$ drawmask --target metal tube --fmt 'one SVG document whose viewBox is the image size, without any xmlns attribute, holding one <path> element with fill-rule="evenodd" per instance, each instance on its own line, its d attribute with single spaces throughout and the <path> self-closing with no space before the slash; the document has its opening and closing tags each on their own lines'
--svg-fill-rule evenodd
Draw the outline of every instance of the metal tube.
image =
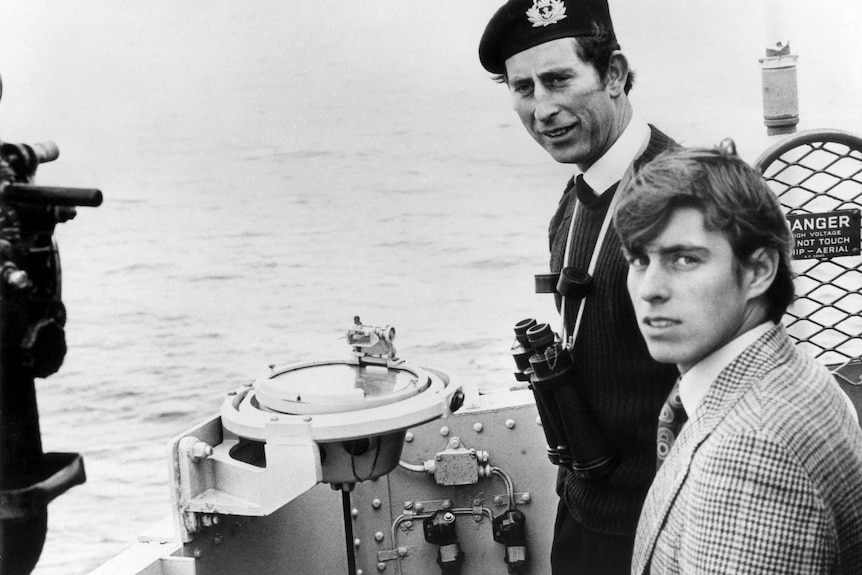
<svg viewBox="0 0 862 575">
<path fill-rule="evenodd" d="M 342 488 L 342 500 L 343 516 L 345 531 L 345 540 L 348 569 L 348 575 L 356 575 L 356 562 L 354 542 L 350 496 L 350 490 Z"/>
<path fill-rule="evenodd" d="M 799 113 L 796 64 L 797 56 L 791 53 L 789 35 L 786 19 L 786 7 L 778 2 L 772 1 L 767 3 L 767 22 L 766 57 L 759 60 L 761 67 L 763 111 L 764 122 L 769 136 L 794 133 L 799 120 Z"/>
</svg>

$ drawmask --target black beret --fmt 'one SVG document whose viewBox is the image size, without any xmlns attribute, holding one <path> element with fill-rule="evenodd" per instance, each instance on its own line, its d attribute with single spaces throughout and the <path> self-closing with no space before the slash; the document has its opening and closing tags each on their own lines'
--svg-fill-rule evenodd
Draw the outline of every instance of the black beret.
<svg viewBox="0 0 862 575">
<path fill-rule="evenodd" d="M 500 74 L 505 73 L 505 61 L 512 55 L 545 42 L 566 37 L 579 37 L 594 35 L 594 24 L 601 25 L 613 38 L 613 28 L 608 5 L 606 0 L 510 0 L 493 15 L 482 36 L 479 47 L 479 57 L 483 67 L 491 73 Z"/>
</svg>

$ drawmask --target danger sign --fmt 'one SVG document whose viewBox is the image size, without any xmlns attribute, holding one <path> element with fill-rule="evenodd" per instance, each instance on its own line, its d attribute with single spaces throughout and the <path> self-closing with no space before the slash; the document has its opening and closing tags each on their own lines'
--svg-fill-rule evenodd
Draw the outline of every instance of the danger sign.
<svg viewBox="0 0 862 575">
<path fill-rule="evenodd" d="M 859 255 L 862 248 L 860 229 L 860 210 L 854 209 L 812 214 L 796 215 L 788 215 L 787 219 L 794 238 L 793 259 L 831 258 L 842 256 Z"/>
</svg>

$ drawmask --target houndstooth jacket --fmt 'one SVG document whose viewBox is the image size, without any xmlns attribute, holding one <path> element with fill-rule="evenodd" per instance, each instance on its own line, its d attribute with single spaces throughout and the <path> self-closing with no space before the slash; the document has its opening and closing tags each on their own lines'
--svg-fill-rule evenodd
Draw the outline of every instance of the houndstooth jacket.
<svg viewBox="0 0 862 575">
<path fill-rule="evenodd" d="M 832 376 L 820 365 L 794 347 L 781 324 L 768 331 L 721 372 L 682 431 L 651 487 L 640 517 L 633 557 L 632 574 L 822 573 L 855 575 L 862 573 L 862 432 L 854 421 Z"/>
</svg>

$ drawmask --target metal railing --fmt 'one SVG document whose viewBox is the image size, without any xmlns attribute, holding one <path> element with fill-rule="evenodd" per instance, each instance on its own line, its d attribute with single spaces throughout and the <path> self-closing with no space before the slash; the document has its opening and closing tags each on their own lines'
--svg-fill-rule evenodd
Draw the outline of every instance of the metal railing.
<svg viewBox="0 0 862 575">
<path fill-rule="evenodd" d="M 852 380 L 846 376 L 857 371 L 862 358 L 862 260 L 856 239 L 836 236 L 821 242 L 843 243 L 841 248 L 831 247 L 820 250 L 794 249 L 794 266 L 797 298 L 784 317 L 788 332 L 800 346 L 830 368 L 837 377 L 857 386 L 861 383 L 855 376 Z M 784 207 L 789 219 L 817 214 L 842 214 L 852 219 L 852 226 L 860 226 L 858 212 L 862 207 L 862 139 L 849 133 L 833 130 L 809 130 L 791 136 L 773 145 L 761 155 L 756 164 Z M 815 232 L 822 235 L 844 233 L 838 230 Z M 851 230 L 858 238 L 859 229 Z"/>
</svg>

